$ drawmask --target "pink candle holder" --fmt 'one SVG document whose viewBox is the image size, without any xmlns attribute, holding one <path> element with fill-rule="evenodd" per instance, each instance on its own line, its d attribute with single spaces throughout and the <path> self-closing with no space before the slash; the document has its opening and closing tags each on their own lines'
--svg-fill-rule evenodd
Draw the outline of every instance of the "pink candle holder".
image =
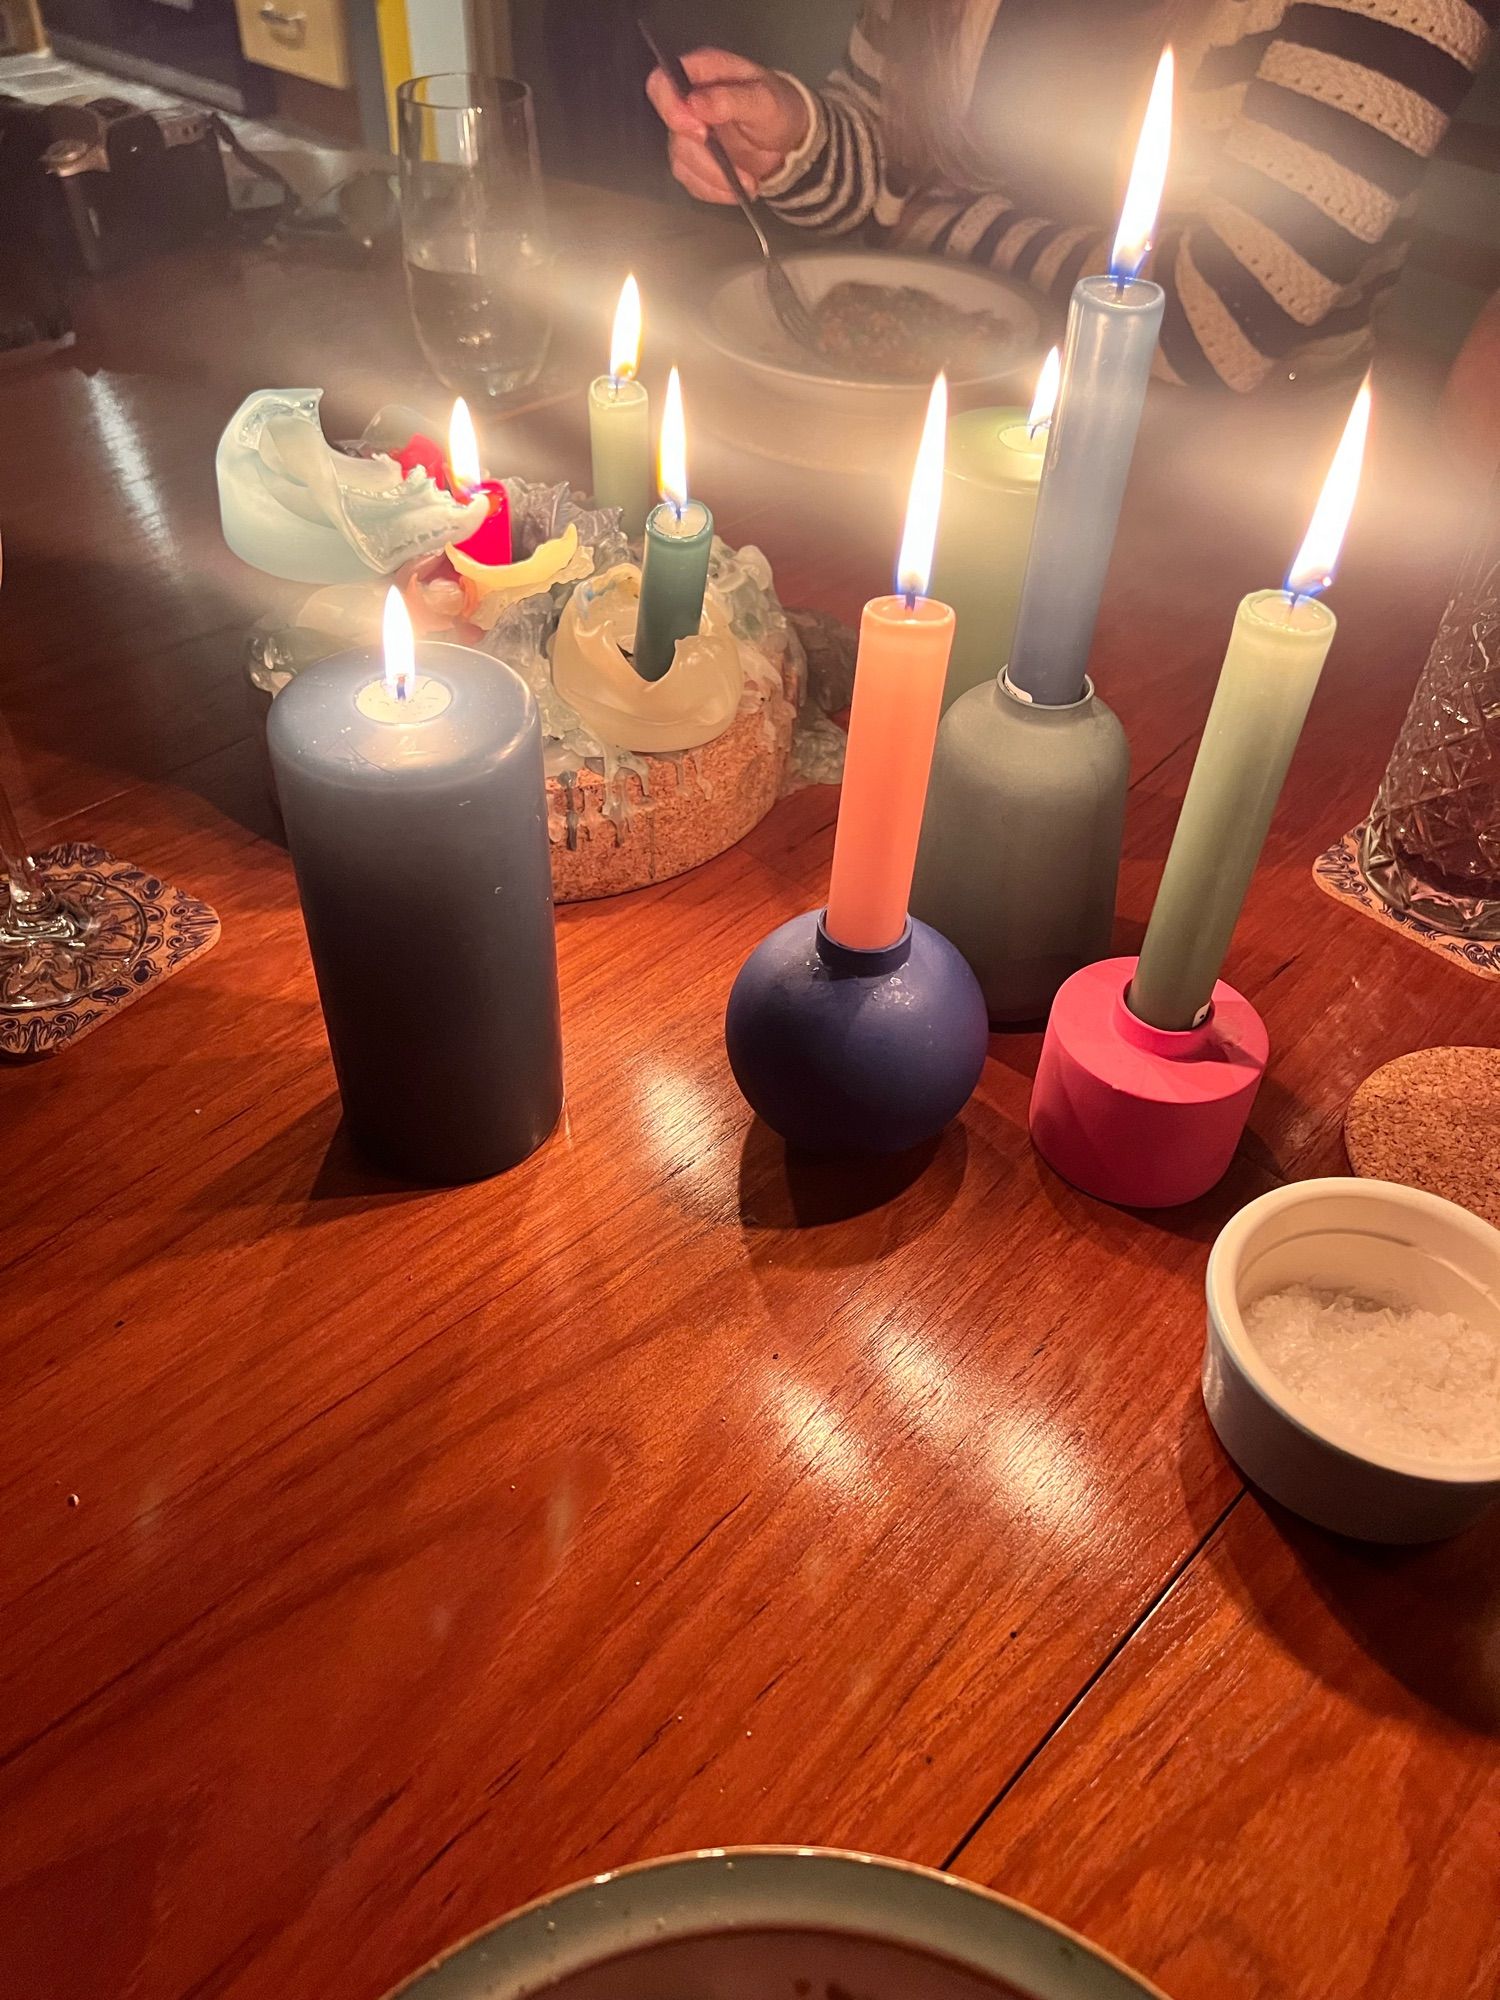
<svg viewBox="0 0 1500 2000">
<path fill-rule="evenodd" d="M 1227 1171 L 1246 1126 L 1270 1050 L 1264 1023 L 1249 1001 L 1221 980 L 1214 985 L 1210 1013 L 1200 1025 L 1181 1033 L 1153 1028 L 1131 1012 L 1125 999 L 1137 962 L 1122 956 L 1089 964 L 1064 982 L 1052 1007 L 1031 1100 L 1030 1133 L 1037 1151 L 1061 1176 L 1091 1196 L 1125 1207 L 1171 1207 L 1207 1193 Z"/>
</svg>

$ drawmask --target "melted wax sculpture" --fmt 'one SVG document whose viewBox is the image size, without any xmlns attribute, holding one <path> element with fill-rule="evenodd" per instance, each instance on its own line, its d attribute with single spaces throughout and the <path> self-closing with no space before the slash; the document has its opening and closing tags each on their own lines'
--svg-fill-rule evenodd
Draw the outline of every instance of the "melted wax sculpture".
<svg viewBox="0 0 1500 2000">
<path fill-rule="evenodd" d="M 326 442 L 319 417 L 321 389 L 258 390 L 244 401 L 224 430 L 215 457 L 223 533 L 230 550 L 254 567 L 287 580 L 329 585 L 365 581 L 391 573 L 481 531 L 488 517 L 487 498 L 459 502 L 421 462 L 405 468 L 394 454 L 365 442 L 359 452 L 338 450 Z"/>
</svg>

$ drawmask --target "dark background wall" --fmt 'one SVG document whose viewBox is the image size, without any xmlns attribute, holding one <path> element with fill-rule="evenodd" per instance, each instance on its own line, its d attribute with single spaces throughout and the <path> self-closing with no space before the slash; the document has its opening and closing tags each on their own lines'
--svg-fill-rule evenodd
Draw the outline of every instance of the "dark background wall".
<svg viewBox="0 0 1500 2000">
<path fill-rule="evenodd" d="M 642 86 L 650 64 L 636 27 L 636 0 L 511 0 L 516 69 L 536 90 L 542 146 L 549 172 L 645 193 L 680 198 L 664 167 L 662 131 L 643 99 Z M 1482 301 L 1500 287 L 1500 66 L 1492 60 L 1465 105 L 1420 197 L 1409 266 L 1385 310 L 1385 325 L 1400 342 L 1442 356 L 1454 352 Z M 843 49 L 856 0 L 653 0 L 649 11 L 659 33 L 680 50 L 715 42 L 816 81 L 831 68 Z"/>
<path fill-rule="evenodd" d="M 637 5 L 631 0 L 513 0 L 511 19 L 516 71 L 535 89 L 542 149 L 548 171 L 640 192 L 664 193 L 672 186 L 664 170 L 662 133 L 641 92 L 651 62 L 636 27 Z M 842 54 L 855 0 L 654 0 L 648 11 L 659 35 L 680 51 L 708 44 L 725 46 L 817 81 Z"/>
</svg>

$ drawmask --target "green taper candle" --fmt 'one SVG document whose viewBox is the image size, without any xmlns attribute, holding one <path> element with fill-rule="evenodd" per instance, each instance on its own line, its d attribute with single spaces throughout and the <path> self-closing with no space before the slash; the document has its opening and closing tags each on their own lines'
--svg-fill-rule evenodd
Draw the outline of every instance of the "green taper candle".
<svg viewBox="0 0 1500 2000">
<path fill-rule="evenodd" d="M 948 429 L 941 526 L 931 592 L 956 610 L 957 631 L 943 696 L 944 710 L 965 691 L 997 677 L 1008 661 L 1029 547 L 1058 377 L 1058 349 L 1052 349 L 1044 365 L 1030 412 L 1017 407 L 980 409 L 954 417 Z"/>
<path fill-rule="evenodd" d="M 1306 539 L 1282 589 L 1256 592 L 1242 600 L 1128 997 L 1130 1011 L 1153 1028 L 1185 1032 L 1206 1014 L 1296 745 L 1336 629 L 1334 615 L 1312 595 L 1329 584 L 1354 501 L 1369 418 L 1370 396 L 1366 382 L 1355 401 Z"/>
<path fill-rule="evenodd" d="M 624 532 L 633 539 L 643 534 L 649 501 L 651 461 L 648 394 L 636 377 L 639 361 L 642 317 L 639 289 L 633 274 L 624 281 L 614 321 L 609 374 L 595 379 L 589 390 L 589 414 L 594 496 L 601 506 L 619 508 Z"/>
<path fill-rule="evenodd" d="M 672 666 L 678 641 L 700 631 L 714 527 L 709 508 L 688 498 L 683 401 L 678 369 L 671 370 L 663 419 L 660 450 L 662 500 L 647 519 L 633 665 L 644 680 L 660 680 Z"/>
</svg>

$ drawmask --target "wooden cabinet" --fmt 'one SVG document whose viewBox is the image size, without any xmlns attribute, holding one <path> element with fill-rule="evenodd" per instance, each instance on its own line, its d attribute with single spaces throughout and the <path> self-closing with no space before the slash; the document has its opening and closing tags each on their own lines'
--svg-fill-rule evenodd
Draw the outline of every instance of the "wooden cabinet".
<svg viewBox="0 0 1500 2000">
<path fill-rule="evenodd" d="M 344 0 L 236 0 L 241 45 L 248 60 L 336 89 L 347 89 L 351 83 Z"/>
</svg>

